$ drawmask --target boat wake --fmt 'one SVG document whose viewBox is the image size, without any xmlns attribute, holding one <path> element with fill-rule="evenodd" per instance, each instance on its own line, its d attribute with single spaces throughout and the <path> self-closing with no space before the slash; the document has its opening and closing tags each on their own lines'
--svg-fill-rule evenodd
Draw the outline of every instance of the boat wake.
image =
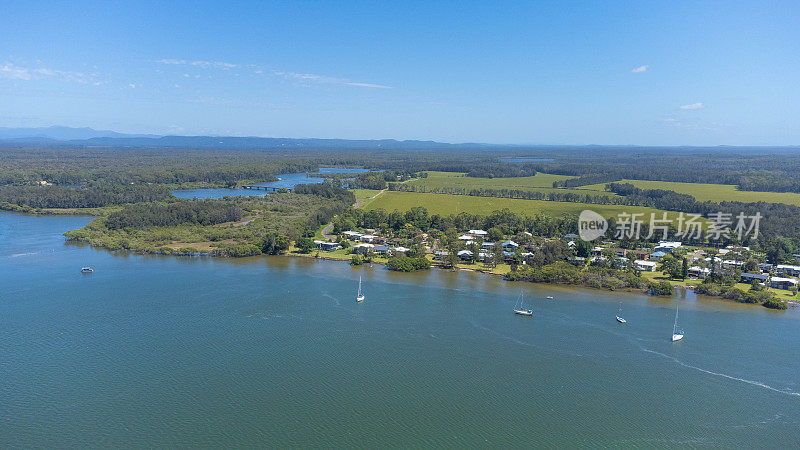
<svg viewBox="0 0 800 450">
<path fill-rule="evenodd" d="M 674 362 L 684 367 L 692 369 L 711 375 L 748 384 L 779 393 L 792 396 L 800 397 L 800 392 L 796 392 L 786 389 L 779 389 L 758 381 L 750 380 L 708 370 L 689 364 L 671 356 L 657 351 L 641 347 L 643 351 L 661 356 Z"/>
<path fill-rule="evenodd" d="M 323 292 L 322 296 L 330 299 L 333 300 L 336 305 L 337 306 L 341 306 L 340 301 L 336 298 L 326 292 Z"/>
</svg>

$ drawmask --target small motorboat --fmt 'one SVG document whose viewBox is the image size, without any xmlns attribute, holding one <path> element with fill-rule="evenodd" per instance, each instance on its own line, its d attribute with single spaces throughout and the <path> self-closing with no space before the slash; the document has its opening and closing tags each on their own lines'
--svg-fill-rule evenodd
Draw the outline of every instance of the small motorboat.
<svg viewBox="0 0 800 450">
<path fill-rule="evenodd" d="M 552 296 L 547 296 L 546 298 L 551 300 L 555 298 Z"/>
<path fill-rule="evenodd" d="M 82 267 L 81 269 L 81 273 L 92 273 L 93 271 L 94 270 L 90 267 Z"/>
<path fill-rule="evenodd" d="M 516 315 L 531 316 L 533 315 L 533 311 L 532 309 L 524 310 L 519 309 L 515 309 L 514 311 Z"/>
<path fill-rule="evenodd" d="M 682 331 L 678 331 L 672 334 L 672 342 L 675 342 L 681 340 L 684 336 L 684 332 Z"/>
<path fill-rule="evenodd" d="M 617 322 L 624 324 L 628 322 L 622 317 L 618 315 L 616 317 Z"/>
</svg>

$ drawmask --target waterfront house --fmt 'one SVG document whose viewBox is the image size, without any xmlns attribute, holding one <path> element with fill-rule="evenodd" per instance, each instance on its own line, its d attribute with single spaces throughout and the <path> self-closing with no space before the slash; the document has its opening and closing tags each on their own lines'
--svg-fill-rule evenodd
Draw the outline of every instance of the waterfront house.
<svg viewBox="0 0 800 450">
<path fill-rule="evenodd" d="M 353 250 L 356 252 L 363 254 L 373 251 L 374 247 L 375 247 L 374 244 L 366 243 L 361 242 L 363 243 L 358 243 L 354 245 L 353 246 Z"/>
<path fill-rule="evenodd" d="M 657 262 L 653 261 L 639 260 L 634 260 L 634 266 L 637 270 L 649 272 L 655 272 L 657 267 Z"/>
<path fill-rule="evenodd" d="M 703 278 L 707 277 L 710 273 L 710 269 L 706 268 L 702 268 L 698 266 L 693 266 L 688 269 L 688 273 L 689 277 L 694 278 Z"/>
<path fill-rule="evenodd" d="M 458 257 L 463 260 L 471 260 L 472 257 L 474 253 L 468 250 L 462 250 L 457 253 Z"/>
<path fill-rule="evenodd" d="M 342 247 L 339 243 L 335 242 L 330 242 L 318 240 L 315 240 L 314 242 L 318 249 L 325 251 L 333 251 L 337 250 Z"/>
<path fill-rule="evenodd" d="M 494 248 L 494 242 L 483 242 L 482 244 L 482 248 L 486 249 L 489 248 Z"/>
<path fill-rule="evenodd" d="M 800 275 L 800 266 L 778 264 L 776 267 L 776 272 L 782 275 L 795 276 Z"/>
<path fill-rule="evenodd" d="M 434 259 L 437 260 L 441 261 L 445 260 L 449 257 L 450 253 L 448 251 L 444 250 L 437 250 L 434 254 Z"/>
<path fill-rule="evenodd" d="M 504 249 L 515 249 L 519 247 L 519 244 L 518 244 L 512 240 L 507 240 L 501 244 Z"/>
<path fill-rule="evenodd" d="M 462 241 L 471 241 L 475 238 L 473 236 L 465 234 L 465 235 L 460 236 L 458 239 Z"/>
<path fill-rule="evenodd" d="M 411 250 L 412 249 L 401 246 L 400 246 L 393 248 L 392 251 L 395 255 L 402 254 L 404 255 L 411 251 Z"/>
<path fill-rule="evenodd" d="M 365 234 L 360 236 L 360 240 L 363 242 L 373 243 L 373 241 L 379 236 L 369 234 Z"/>
<path fill-rule="evenodd" d="M 769 280 L 769 275 L 766 274 L 742 273 L 739 280 L 743 283 L 750 284 L 754 281 L 756 281 L 761 284 L 767 284 Z"/>
<path fill-rule="evenodd" d="M 359 239 L 362 235 L 363 234 L 358 232 L 352 231 L 345 231 L 341 234 L 346 235 L 349 240 L 359 240 Z"/>
<path fill-rule="evenodd" d="M 486 231 L 478 229 L 477 229 L 475 230 L 470 230 L 466 233 L 468 234 L 475 238 L 485 238 L 485 236 L 489 233 Z"/>
<path fill-rule="evenodd" d="M 376 254 L 381 255 L 386 255 L 389 251 L 389 247 L 385 245 L 376 245 L 373 250 Z"/>
<path fill-rule="evenodd" d="M 656 251 L 652 253 L 651 253 L 648 259 L 652 261 L 657 261 L 664 257 L 666 253 L 662 251 Z"/>
<path fill-rule="evenodd" d="M 778 289 L 790 290 L 793 287 L 798 287 L 798 282 L 795 278 L 776 277 L 772 277 L 770 284 L 771 287 Z"/>
</svg>

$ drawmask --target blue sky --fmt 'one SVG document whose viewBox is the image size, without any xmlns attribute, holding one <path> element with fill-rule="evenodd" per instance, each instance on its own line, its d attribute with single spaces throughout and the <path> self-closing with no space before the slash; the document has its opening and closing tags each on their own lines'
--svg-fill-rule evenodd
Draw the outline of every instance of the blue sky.
<svg viewBox="0 0 800 450">
<path fill-rule="evenodd" d="M 324 2 L 19 2 L 3 2 L 3 25 L 0 29 L 0 126 L 84 126 L 134 133 L 243 135 L 285 137 L 430 139 L 453 142 L 560 144 L 725 145 L 800 145 L 800 2 L 661 2 Z"/>
</svg>

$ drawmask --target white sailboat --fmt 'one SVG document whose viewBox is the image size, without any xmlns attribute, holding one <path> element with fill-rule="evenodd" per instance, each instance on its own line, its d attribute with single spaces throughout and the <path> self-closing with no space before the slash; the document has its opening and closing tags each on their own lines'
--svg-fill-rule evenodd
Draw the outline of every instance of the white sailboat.
<svg viewBox="0 0 800 450">
<path fill-rule="evenodd" d="M 365 297 L 363 293 L 362 292 L 362 280 L 360 275 L 359 280 L 359 284 L 358 291 L 356 299 L 358 303 L 360 303 L 364 301 Z"/>
<path fill-rule="evenodd" d="M 618 313 L 616 316 L 616 321 L 622 324 L 623 324 L 627 323 L 626 319 L 624 319 L 621 315 L 621 301 L 619 304 L 619 308 Z"/>
<path fill-rule="evenodd" d="M 521 290 L 519 299 L 515 305 L 514 309 L 514 313 L 518 315 L 529 316 L 533 316 L 533 309 L 524 309 L 524 300 L 523 291 Z"/>
<path fill-rule="evenodd" d="M 678 330 L 677 327 L 678 309 L 678 305 L 676 305 L 676 311 L 674 325 L 673 324 L 672 342 L 675 342 L 680 340 L 684 337 L 684 333 L 683 330 Z"/>
</svg>

